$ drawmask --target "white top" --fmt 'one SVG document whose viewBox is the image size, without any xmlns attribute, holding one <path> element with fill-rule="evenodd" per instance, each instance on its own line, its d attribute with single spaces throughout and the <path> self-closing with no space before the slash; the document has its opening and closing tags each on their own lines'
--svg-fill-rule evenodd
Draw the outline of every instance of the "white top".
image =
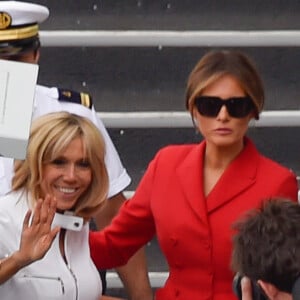
<svg viewBox="0 0 300 300">
<path fill-rule="evenodd" d="M 58 91 L 56 87 L 50 88 L 43 86 L 37 85 L 36 89 L 35 100 L 32 119 L 34 119 L 40 116 L 53 112 L 65 111 L 88 118 L 98 127 L 105 141 L 106 151 L 105 161 L 109 177 L 109 190 L 108 197 L 112 197 L 125 189 L 130 184 L 131 180 L 126 170 L 122 164 L 119 156 L 102 122 L 96 114 L 94 107 L 90 109 L 82 105 L 63 101 L 58 101 Z M 11 180 L 13 176 L 13 160 L 9 158 L 2 158 L 0 160 L 0 195 L 4 195 L 11 190 Z"/>
<path fill-rule="evenodd" d="M 11 300 L 21 299 L 40 300 L 40 299 L 47 300 L 99 300 L 102 290 L 101 280 L 98 272 L 90 257 L 88 238 L 89 226 L 87 222 L 83 227 L 81 231 L 76 231 L 66 230 L 65 241 L 65 253 L 68 265 L 64 262 L 59 249 L 59 236 L 57 235 L 51 247 L 43 259 L 33 263 L 22 269 L 11 278 L 0 286 L 0 299 Z M 0 197 L 0 257 L 11 254 L 19 248 L 23 219 L 28 209 L 28 200 L 25 192 L 20 191 L 10 193 L 4 197 Z"/>
</svg>

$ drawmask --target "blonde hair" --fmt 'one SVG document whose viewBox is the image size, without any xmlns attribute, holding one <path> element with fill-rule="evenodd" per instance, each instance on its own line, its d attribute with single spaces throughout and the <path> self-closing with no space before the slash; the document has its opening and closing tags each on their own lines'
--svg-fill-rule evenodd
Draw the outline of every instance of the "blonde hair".
<svg viewBox="0 0 300 300">
<path fill-rule="evenodd" d="M 27 152 L 25 160 L 15 162 L 15 173 L 12 183 L 12 189 L 15 191 L 23 188 L 31 194 L 34 202 L 39 198 L 44 196 L 41 189 L 41 183 L 43 176 L 43 166 L 59 157 L 69 144 L 78 137 L 82 139 L 86 158 L 90 165 L 92 172 L 92 180 L 90 185 L 87 190 L 79 198 L 74 208 L 75 214 L 83 217 L 87 220 L 103 205 L 104 201 L 107 197 L 108 189 L 108 175 L 105 163 L 105 143 L 99 131 L 92 122 L 83 117 L 65 112 L 58 112 L 45 115 L 37 119 L 32 123 Z"/>
<path fill-rule="evenodd" d="M 264 95 L 264 89 L 262 80 L 253 62 L 245 54 L 238 51 L 220 50 L 222 51 L 211 51 L 204 55 L 196 65 L 190 74 L 188 79 L 186 93 L 186 107 L 190 112 L 192 114 L 196 97 L 200 95 L 206 87 L 224 75 L 229 75 L 234 77 L 239 82 L 241 87 L 244 91 L 252 100 L 255 107 L 255 118 L 259 120 L 259 114 L 263 108 L 265 96 Z"/>
</svg>

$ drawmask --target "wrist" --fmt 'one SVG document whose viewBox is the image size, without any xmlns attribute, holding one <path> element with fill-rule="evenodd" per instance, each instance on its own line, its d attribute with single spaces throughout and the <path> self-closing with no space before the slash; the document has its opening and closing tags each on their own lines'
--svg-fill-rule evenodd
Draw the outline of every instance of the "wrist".
<svg viewBox="0 0 300 300">
<path fill-rule="evenodd" d="M 0 259 L 0 285 L 7 281 L 8 280 L 21 269 L 26 265 L 26 264 L 25 260 L 19 258 L 19 253 L 16 252 L 9 256 L 5 256 L 4 258 Z"/>
<path fill-rule="evenodd" d="M 19 251 L 15 251 L 9 258 L 14 261 L 13 262 L 18 269 L 20 269 L 30 264 L 31 262 L 29 258 L 24 258 L 21 252 Z"/>
<path fill-rule="evenodd" d="M 0 260 L 0 271 L 2 267 L 6 260 L 7 261 L 9 259 L 9 255 L 5 255 L 5 257 L 1 259 Z"/>
</svg>

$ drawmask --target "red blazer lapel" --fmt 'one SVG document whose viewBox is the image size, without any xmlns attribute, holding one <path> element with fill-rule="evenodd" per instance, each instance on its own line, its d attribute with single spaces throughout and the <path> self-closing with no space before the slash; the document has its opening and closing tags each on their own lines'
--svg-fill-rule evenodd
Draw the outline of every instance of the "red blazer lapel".
<svg viewBox="0 0 300 300">
<path fill-rule="evenodd" d="M 203 142 L 193 148 L 182 162 L 176 169 L 176 174 L 179 178 L 178 183 L 178 188 L 182 190 L 185 197 L 187 203 L 191 209 L 197 216 L 201 221 L 207 224 L 207 215 L 206 200 L 203 193 L 203 159 L 205 148 L 205 142 Z"/>
<path fill-rule="evenodd" d="M 178 177 L 178 186 L 182 191 L 190 208 L 199 218 L 202 222 L 207 223 L 207 214 L 230 201 L 240 193 L 255 183 L 259 160 L 260 155 L 251 141 L 246 138 L 245 141 L 245 147 L 235 160 L 230 164 L 228 168 L 221 177 L 214 188 L 206 198 L 203 193 L 203 159 L 206 145 L 205 141 L 194 147 L 182 162 L 176 169 L 176 174 Z"/>
<path fill-rule="evenodd" d="M 246 144 L 243 150 L 234 161 L 232 161 L 228 168 L 223 174 L 213 189 L 210 193 L 207 198 L 207 209 L 209 213 L 221 206 L 225 204 L 240 193 L 255 183 L 259 160 L 259 154 L 252 142 L 246 138 L 245 140 Z"/>
</svg>

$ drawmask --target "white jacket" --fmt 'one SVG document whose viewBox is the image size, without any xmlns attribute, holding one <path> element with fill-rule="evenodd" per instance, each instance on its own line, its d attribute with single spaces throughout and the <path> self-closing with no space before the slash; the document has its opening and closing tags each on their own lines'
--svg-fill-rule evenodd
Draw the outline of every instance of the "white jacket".
<svg viewBox="0 0 300 300">
<path fill-rule="evenodd" d="M 90 257 L 88 241 L 89 225 L 85 224 L 81 231 L 73 231 L 67 230 L 65 237 L 65 253 L 68 265 L 65 262 L 60 253 L 58 235 L 56 237 L 51 247 L 43 259 L 32 264 L 22 269 L 9 280 L 0 286 L 0 299 L 11 300 L 23 299 L 28 300 L 64 300 L 99 300 L 102 290 L 101 280 L 98 272 Z M 23 219 L 28 209 L 28 200 L 25 192 L 12 192 L 5 196 L 0 198 L 0 258 L 11 254 L 19 248 Z"/>
<path fill-rule="evenodd" d="M 91 108 L 91 109 L 79 104 L 58 100 L 58 91 L 56 87 L 51 88 L 38 85 L 36 87 L 35 99 L 32 118 L 33 120 L 38 117 L 53 112 L 66 111 L 88 118 L 97 126 L 105 141 L 106 151 L 105 161 L 109 177 L 109 188 L 108 197 L 113 196 L 122 191 L 129 185 L 131 180 L 126 170 L 122 164 L 119 156 L 102 122 L 96 114 L 94 107 Z M 0 157 L 0 195 L 4 195 L 11 190 L 11 181 L 13 174 L 13 160 L 9 158 Z"/>
</svg>

